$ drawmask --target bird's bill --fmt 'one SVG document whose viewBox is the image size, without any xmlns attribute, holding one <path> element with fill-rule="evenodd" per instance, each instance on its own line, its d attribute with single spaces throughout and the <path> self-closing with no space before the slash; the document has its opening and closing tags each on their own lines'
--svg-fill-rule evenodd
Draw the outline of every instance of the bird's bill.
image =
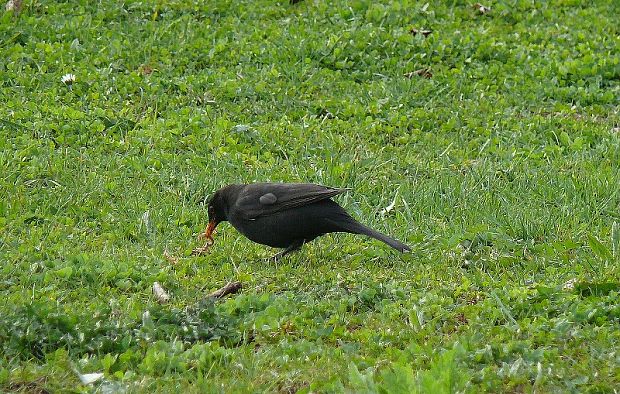
<svg viewBox="0 0 620 394">
<path fill-rule="evenodd" d="M 218 223 L 214 220 L 211 220 L 208 224 L 208 225 L 203 236 L 206 240 L 212 244 L 214 242 L 213 239 L 213 234 L 214 230 Z"/>
<path fill-rule="evenodd" d="M 199 239 L 206 239 L 204 246 L 197 248 L 193 250 L 192 255 L 202 255 L 208 251 L 210 247 L 214 242 L 213 238 L 213 234 L 214 230 L 218 223 L 216 220 L 210 220 L 205 231 L 199 235 Z"/>
</svg>

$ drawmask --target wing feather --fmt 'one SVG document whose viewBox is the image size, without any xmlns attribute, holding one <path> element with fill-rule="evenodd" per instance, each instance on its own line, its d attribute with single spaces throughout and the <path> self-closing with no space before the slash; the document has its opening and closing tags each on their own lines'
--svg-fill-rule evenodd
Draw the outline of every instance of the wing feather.
<svg viewBox="0 0 620 394">
<path fill-rule="evenodd" d="M 348 189 L 340 189 L 322 186 L 316 184 L 294 183 L 257 183 L 247 185 L 241 192 L 234 208 L 237 212 L 247 219 L 253 219 L 263 216 L 268 216 L 275 213 L 297 207 L 302 206 L 333 197 L 346 191 Z"/>
</svg>

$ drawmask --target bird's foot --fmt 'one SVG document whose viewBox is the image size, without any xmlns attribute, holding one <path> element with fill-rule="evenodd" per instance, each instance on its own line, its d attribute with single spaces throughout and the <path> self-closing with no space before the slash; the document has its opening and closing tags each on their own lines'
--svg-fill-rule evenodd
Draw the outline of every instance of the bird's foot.
<svg viewBox="0 0 620 394">
<path fill-rule="evenodd" d="M 281 258 L 276 255 L 274 256 L 266 257 L 261 259 L 262 262 L 269 264 L 273 264 L 277 263 L 280 259 Z"/>
<path fill-rule="evenodd" d="M 264 258 L 262 260 L 267 263 L 277 263 L 285 254 L 282 252 L 280 252 L 272 256 Z"/>
<path fill-rule="evenodd" d="M 301 247 L 305 242 L 305 240 L 298 240 L 296 241 L 295 241 L 285 249 L 273 256 L 265 259 L 268 262 L 274 262 L 274 263 L 278 261 L 284 256 L 288 254 L 301 248 Z"/>
</svg>

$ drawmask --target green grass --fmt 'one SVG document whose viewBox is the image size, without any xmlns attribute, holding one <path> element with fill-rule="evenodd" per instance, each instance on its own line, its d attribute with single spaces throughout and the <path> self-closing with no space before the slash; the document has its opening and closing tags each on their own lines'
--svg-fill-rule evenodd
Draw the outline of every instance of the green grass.
<svg viewBox="0 0 620 394">
<path fill-rule="evenodd" d="M 304 1 L 293 6 L 283 1 L 189 1 L 61 2 L 26 0 L 20 15 L 1 11 L 0 30 L 0 391 L 90 391 L 74 373 L 105 372 L 94 388 L 138 392 L 296 392 L 614 392 L 620 384 L 620 112 L 620 4 L 615 1 L 505 1 L 488 3 L 492 11 L 482 16 L 467 2 Z M 362 222 L 409 243 L 414 252 L 401 256 L 376 241 L 348 235 L 328 235 L 275 264 L 262 260 L 276 251 L 249 242 L 228 225 L 219 226 L 213 251 L 203 258 L 190 255 L 207 221 L 204 200 L 216 189 L 231 182 L 303 181 L 353 189 L 337 200 Z M 231 280 L 244 282 L 241 294 L 212 303 L 204 296 Z M 170 304 L 158 305 L 151 291 L 156 280 L 173 295 Z M 404 75 L 423 68 L 431 69 L 432 78 Z M 77 75 L 71 89 L 60 81 L 66 72 Z M 410 34 L 412 28 L 434 30 L 428 37 Z M 394 200 L 394 210 L 381 213 Z"/>
</svg>

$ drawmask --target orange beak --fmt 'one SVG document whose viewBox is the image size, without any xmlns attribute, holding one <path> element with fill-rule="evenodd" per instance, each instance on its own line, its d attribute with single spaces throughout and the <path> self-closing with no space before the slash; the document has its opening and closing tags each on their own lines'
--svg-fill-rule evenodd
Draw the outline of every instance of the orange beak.
<svg viewBox="0 0 620 394">
<path fill-rule="evenodd" d="M 207 252 L 210 247 L 214 242 L 213 238 L 213 234 L 214 230 L 218 223 L 214 220 L 209 221 L 209 222 L 205 232 L 200 234 L 199 239 L 206 239 L 206 242 L 204 246 L 197 248 L 193 250 L 192 255 L 202 255 Z"/>
<path fill-rule="evenodd" d="M 207 245 L 212 245 L 214 242 L 212 234 L 213 234 L 214 230 L 218 223 L 216 221 L 212 220 L 208 223 L 208 225 L 205 231 L 202 235 L 203 238 L 207 240 Z"/>
</svg>

